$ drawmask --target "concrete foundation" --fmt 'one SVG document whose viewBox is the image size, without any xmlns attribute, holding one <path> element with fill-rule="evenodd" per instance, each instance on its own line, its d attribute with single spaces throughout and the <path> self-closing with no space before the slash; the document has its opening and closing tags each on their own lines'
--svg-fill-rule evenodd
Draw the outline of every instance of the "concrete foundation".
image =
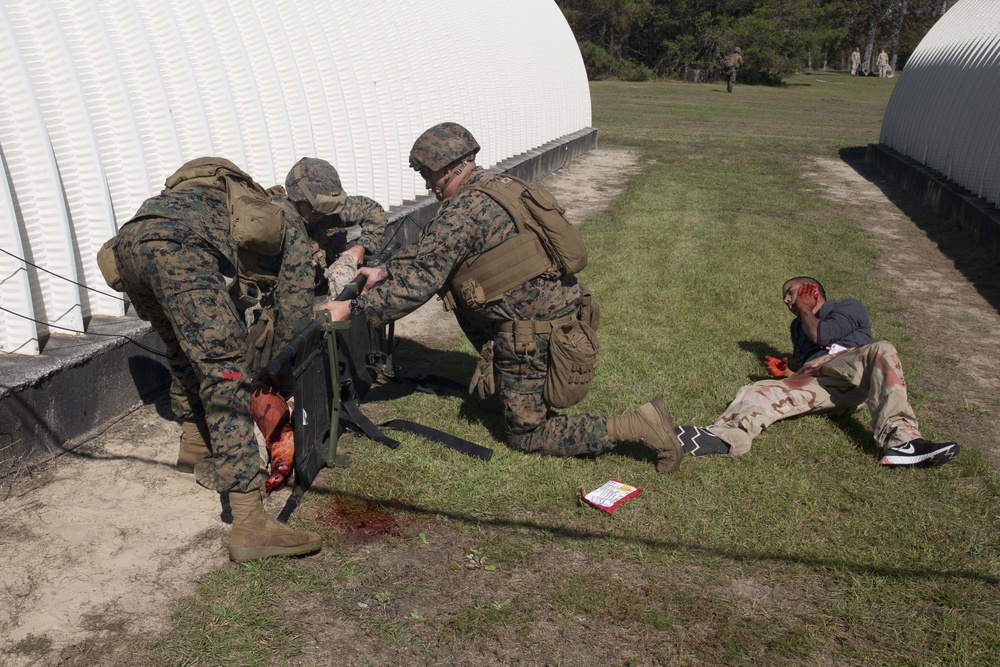
<svg viewBox="0 0 1000 667">
<path fill-rule="evenodd" d="M 1000 260 L 1000 210 L 985 200 L 976 196 L 928 168 L 886 146 L 879 144 L 869 144 L 865 157 L 891 180 L 900 185 L 905 192 L 931 208 L 944 219 L 972 235 L 978 245 Z"/>
<path fill-rule="evenodd" d="M 46 341 L 41 356 L 10 354 L 0 358 L 0 473 L 10 465 L 53 456 L 74 448 L 140 405 L 153 402 L 169 388 L 170 378 L 163 354 L 163 343 L 146 322 L 134 317 L 93 319 L 87 326 L 87 335 L 53 335 Z M 574 158 L 596 147 L 598 132 L 593 128 L 587 128 L 495 165 L 490 171 L 506 172 L 527 180 L 535 180 L 564 166 Z M 390 210 L 389 236 L 406 246 L 416 241 L 422 229 L 433 219 L 439 207 L 437 200 L 429 196 Z"/>
</svg>

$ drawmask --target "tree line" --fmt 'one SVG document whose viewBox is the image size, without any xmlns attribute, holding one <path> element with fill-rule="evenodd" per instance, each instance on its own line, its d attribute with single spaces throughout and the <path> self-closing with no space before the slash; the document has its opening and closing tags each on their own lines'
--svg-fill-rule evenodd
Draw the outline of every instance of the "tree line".
<svg viewBox="0 0 1000 667">
<path fill-rule="evenodd" d="M 887 50 L 892 70 L 900 69 L 927 31 L 958 0 L 556 0 L 575 34 L 590 79 L 614 78 L 628 80 L 647 80 L 653 78 L 713 79 L 722 75 L 724 57 L 735 47 L 741 47 L 745 64 L 740 78 L 749 83 L 779 85 L 785 76 L 810 69 L 848 69 L 850 53 L 858 46 L 868 71 L 872 71 L 880 49 Z"/>
</svg>

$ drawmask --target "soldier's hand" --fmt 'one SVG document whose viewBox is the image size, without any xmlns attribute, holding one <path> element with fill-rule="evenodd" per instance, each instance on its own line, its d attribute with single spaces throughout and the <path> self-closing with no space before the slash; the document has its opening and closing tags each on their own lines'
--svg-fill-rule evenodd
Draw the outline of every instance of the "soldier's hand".
<svg viewBox="0 0 1000 667">
<path fill-rule="evenodd" d="M 773 377 L 780 378 L 791 376 L 791 373 L 788 368 L 787 356 L 780 359 L 765 354 L 765 365 L 768 371 Z"/>
<path fill-rule="evenodd" d="M 320 311 L 325 311 L 329 314 L 332 321 L 347 321 L 350 317 L 350 301 L 328 301 L 316 306 L 315 310 Z"/>
<path fill-rule="evenodd" d="M 358 275 L 365 275 L 367 279 L 362 293 L 366 292 L 387 277 L 387 271 L 383 265 L 378 267 L 363 267 L 358 270 Z"/>
</svg>

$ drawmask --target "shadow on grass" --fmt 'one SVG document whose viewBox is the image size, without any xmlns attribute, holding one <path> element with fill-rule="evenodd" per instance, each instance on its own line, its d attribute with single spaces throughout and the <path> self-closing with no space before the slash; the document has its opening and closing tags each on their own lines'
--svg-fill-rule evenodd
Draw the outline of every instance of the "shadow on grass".
<svg viewBox="0 0 1000 667">
<path fill-rule="evenodd" d="M 1000 577 L 962 569 L 948 571 L 926 568 L 878 566 L 829 558 L 801 557 L 793 554 L 747 550 L 729 550 L 676 540 L 641 538 L 616 535 L 600 531 L 590 531 L 545 524 L 536 521 L 495 518 L 467 515 L 456 512 L 426 508 L 396 500 L 387 500 L 341 491 L 334 491 L 315 487 L 309 492 L 319 495 L 344 498 L 371 503 L 389 511 L 405 512 L 426 516 L 439 517 L 476 527 L 505 528 L 532 531 L 535 535 L 539 531 L 545 534 L 578 541 L 611 540 L 640 544 L 651 548 L 675 550 L 721 557 L 737 562 L 776 562 L 850 571 L 865 576 L 876 576 L 896 579 L 933 580 L 963 579 L 993 585 L 1000 584 Z"/>
<path fill-rule="evenodd" d="M 955 266 L 990 304 L 1000 313 L 1000 275 L 997 271 L 1000 261 L 978 246 L 971 233 L 946 220 L 920 201 L 909 195 L 894 182 L 888 179 L 871 163 L 865 159 L 866 146 L 843 147 L 839 152 L 841 159 L 861 176 L 880 189 L 885 196 L 938 246 L 941 251 L 954 262 Z"/>
</svg>

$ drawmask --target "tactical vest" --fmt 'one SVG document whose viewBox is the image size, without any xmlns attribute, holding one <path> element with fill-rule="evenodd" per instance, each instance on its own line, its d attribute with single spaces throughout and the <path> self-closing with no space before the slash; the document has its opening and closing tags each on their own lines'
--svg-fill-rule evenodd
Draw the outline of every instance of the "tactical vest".
<svg viewBox="0 0 1000 667">
<path fill-rule="evenodd" d="M 575 274 L 587 265 L 587 251 L 578 230 L 565 218 L 564 211 L 548 191 L 509 175 L 502 175 L 482 183 L 461 187 L 458 192 L 481 191 L 502 206 L 514 222 L 517 232 L 493 248 L 463 260 L 446 286 L 447 292 L 442 295 L 446 311 L 458 306 L 479 310 L 502 297 L 511 290 L 538 276 L 555 277 Z"/>
</svg>

